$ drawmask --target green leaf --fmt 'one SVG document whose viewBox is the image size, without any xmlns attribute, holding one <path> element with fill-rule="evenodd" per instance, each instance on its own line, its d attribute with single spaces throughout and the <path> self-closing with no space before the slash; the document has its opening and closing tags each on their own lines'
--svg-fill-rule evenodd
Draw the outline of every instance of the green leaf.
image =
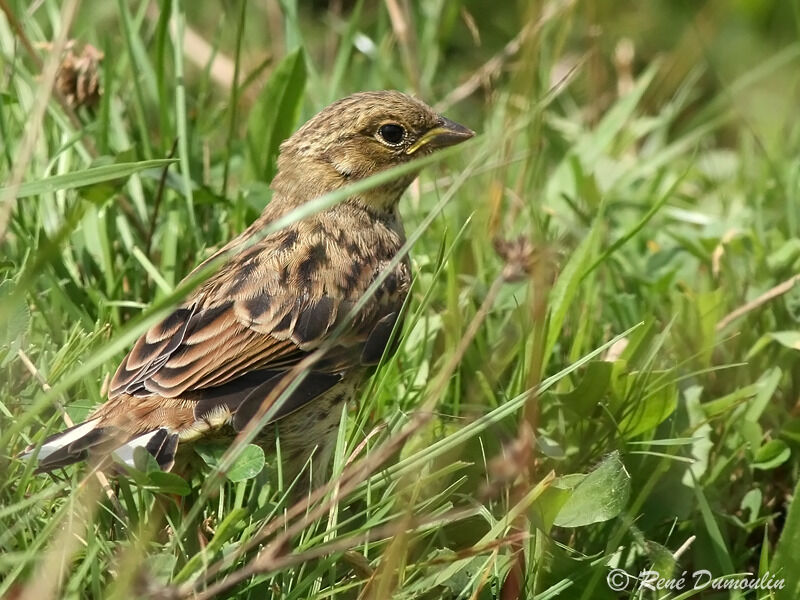
<svg viewBox="0 0 800 600">
<path fill-rule="evenodd" d="M 782 378 L 782 370 L 776 366 L 764 372 L 754 386 L 756 393 L 746 410 L 744 416 L 745 419 L 751 421 L 757 421 L 771 400 Z"/>
<path fill-rule="evenodd" d="M 648 317 L 643 320 L 643 325 L 636 330 L 629 336 L 625 339 L 625 344 L 614 365 L 615 373 L 621 373 L 625 371 L 625 364 L 639 366 L 648 362 L 647 356 L 651 355 L 653 346 L 657 333 L 652 317 Z M 620 365 L 620 361 L 625 361 L 621 364 Z"/>
<path fill-rule="evenodd" d="M 589 233 L 575 250 L 559 275 L 549 295 L 548 302 L 551 309 L 549 316 L 547 336 L 543 355 L 542 368 L 546 367 L 562 329 L 568 311 L 576 298 L 588 266 L 593 258 L 599 234 L 601 220 L 597 220 Z"/>
<path fill-rule="evenodd" d="M 564 405 L 581 415 L 586 415 L 599 403 L 607 391 L 611 377 L 613 363 L 606 361 L 593 361 L 588 364 L 581 380 L 572 391 L 556 395 Z"/>
<path fill-rule="evenodd" d="M 189 484 L 183 478 L 173 473 L 157 470 L 148 473 L 148 478 L 150 485 L 154 491 L 166 494 L 172 494 L 182 496 L 187 496 L 191 491 Z"/>
<path fill-rule="evenodd" d="M 800 350 L 800 331 L 777 331 L 764 334 L 756 341 L 746 355 L 745 359 L 749 360 L 752 358 L 773 342 L 777 342 L 787 348 L 795 350 Z"/>
<path fill-rule="evenodd" d="M 758 574 L 760 578 L 769 572 L 769 553 L 770 549 L 769 532 L 769 524 L 765 522 L 761 550 L 759 560 L 759 570 Z"/>
<path fill-rule="evenodd" d="M 579 527 L 612 519 L 619 515 L 625 508 L 630 492 L 630 476 L 621 460 L 619 452 L 615 451 L 606 457 L 598 467 L 584 478 L 575 487 L 570 497 L 565 503 L 554 520 L 554 524 L 561 527 Z"/>
<path fill-rule="evenodd" d="M 30 325 L 30 311 L 23 297 L 12 298 L 16 286 L 11 280 L 0 281 L 0 346 L 10 346 L 15 353 L 21 337 L 26 334 Z"/>
<path fill-rule="evenodd" d="M 758 394 L 763 387 L 757 382 L 747 386 L 738 388 L 729 394 L 722 397 L 704 403 L 702 407 L 707 417 L 714 417 L 720 415 L 729 411 L 736 406 L 744 403 Z"/>
<path fill-rule="evenodd" d="M 242 481 L 253 478 L 259 474 L 265 465 L 265 454 L 262 448 L 253 444 L 246 446 L 225 474 L 227 479 L 234 482 Z M 209 467 L 218 468 L 221 460 L 227 449 L 225 445 L 212 443 L 202 444 L 198 443 L 194 445 L 195 450 Z"/>
<path fill-rule="evenodd" d="M 740 508 L 744 511 L 749 512 L 746 523 L 752 523 L 758 518 L 763 499 L 762 491 L 758 488 L 753 488 L 744 495 L 740 503 Z"/>
<path fill-rule="evenodd" d="M 139 446 L 139 447 L 134 448 L 133 456 L 135 468 L 142 473 L 148 473 L 162 470 L 154 457 L 143 447 Z"/>
<path fill-rule="evenodd" d="M 784 437 L 795 443 L 800 444 L 800 418 L 795 418 L 789 420 L 786 424 L 782 426 L 780 433 Z"/>
<path fill-rule="evenodd" d="M 766 443 L 759 448 L 755 455 L 754 462 L 752 466 L 757 469 L 766 470 L 773 469 L 787 461 L 791 455 L 791 450 L 785 442 L 776 438 Z"/>
<path fill-rule="evenodd" d="M 725 538 L 719 526 L 708 502 L 702 486 L 695 480 L 693 483 L 693 488 L 706 534 L 711 544 L 711 547 L 720 567 L 723 569 L 723 573 L 729 574 L 735 572 L 733 565 L 732 558 L 728 549 L 730 547 Z"/>
<path fill-rule="evenodd" d="M 791 268 L 800 257 L 800 239 L 796 238 L 792 238 L 788 240 L 777 250 L 768 255 L 766 259 L 767 268 L 773 273 L 780 273 Z"/>
<path fill-rule="evenodd" d="M 221 458 L 227 448 L 225 445 L 211 442 L 197 442 L 192 447 L 205 463 L 208 466 L 215 469 L 219 464 Z"/>
<path fill-rule="evenodd" d="M 672 382 L 660 387 L 634 402 L 625 409 L 624 415 L 620 420 L 618 426 L 619 430 L 626 439 L 630 439 L 655 428 L 672 414 L 677 406 L 677 386 Z M 635 373 L 628 376 L 634 377 Z"/>
<path fill-rule="evenodd" d="M 652 562 L 652 569 L 658 572 L 662 578 L 668 579 L 673 578 L 677 564 L 676 560 L 671 550 L 651 540 L 647 540 L 646 545 L 648 559 Z"/>
<path fill-rule="evenodd" d="M 617 420 L 619 432 L 627 439 L 631 439 L 646 432 L 654 429 L 674 412 L 677 406 L 677 387 L 674 380 L 674 373 L 667 371 L 625 372 L 625 361 L 620 360 L 615 363 L 611 381 L 611 392 L 608 399 L 608 405 Z"/>
<path fill-rule="evenodd" d="M 417 469 L 433 457 L 458 447 L 471 437 L 494 425 L 518 410 L 530 397 L 528 393 L 523 393 L 508 400 L 488 413 L 466 425 L 453 434 L 432 444 L 424 450 L 404 459 L 389 467 L 384 472 L 383 477 L 397 477 L 401 474 Z M 539 389 L 542 393 L 546 391 L 557 382 L 597 357 L 620 340 L 632 334 L 640 325 L 636 325 L 621 333 L 556 374 L 546 379 L 540 384 Z"/>
<path fill-rule="evenodd" d="M 555 521 L 571 494 L 570 490 L 565 487 L 556 487 L 555 485 L 547 488 L 529 510 L 529 515 L 533 524 L 538 528 L 546 533 L 549 533 Z"/>
<path fill-rule="evenodd" d="M 128 177 L 133 174 L 144 170 L 162 167 L 176 161 L 172 159 L 157 159 L 145 161 L 100 166 L 74 172 L 57 175 L 22 184 L 13 192 L 12 198 L 21 198 L 54 192 L 61 190 L 79 188 Z M 12 188 L 0 188 L 0 199 L 12 192 Z"/>
<path fill-rule="evenodd" d="M 262 181 L 270 181 L 276 172 L 277 158 L 280 143 L 292 133 L 298 119 L 303 100 L 306 78 L 306 68 L 302 49 L 298 48 L 283 59 L 276 67 L 252 109 L 248 123 L 248 142 L 250 163 L 256 178 Z"/>
<path fill-rule="evenodd" d="M 784 588 L 776 595 L 779 600 L 793 600 L 800 597 L 800 553 L 798 549 L 800 545 L 800 482 L 794 489 L 793 499 L 787 510 L 787 516 L 774 556 L 770 571 L 777 577 L 784 579 Z"/>
<path fill-rule="evenodd" d="M 242 481 L 256 477 L 262 470 L 265 464 L 265 454 L 263 449 L 256 445 L 251 444 L 244 449 L 231 466 L 225 475 L 230 481 L 235 482 Z"/>
<path fill-rule="evenodd" d="M 169 582 L 177 561 L 177 556 L 173 554 L 163 553 L 147 555 L 145 561 L 146 569 L 149 577 L 162 584 L 166 584 Z"/>
<path fill-rule="evenodd" d="M 591 134 L 582 136 L 572 148 L 548 179 L 545 196 L 549 199 L 558 198 L 565 194 L 573 198 L 576 194 L 571 162 L 576 155 L 584 169 L 589 172 L 594 172 L 599 159 L 608 149 L 626 126 L 629 126 L 636 109 L 645 91 L 658 71 L 659 63 L 655 60 L 638 79 L 634 87 L 626 94 L 619 98 L 604 115 L 600 122 Z"/>
<path fill-rule="evenodd" d="M 780 331 L 769 334 L 772 339 L 785 347 L 796 350 L 800 350 L 800 331 Z"/>
<path fill-rule="evenodd" d="M 705 473 L 709 465 L 709 459 L 713 444 L 711 439 L 712 429 L 704 413 L 701 401 L 703 388 L 694 384 L 683 391 L 683 402 L 691 427 L 694 433 L 691 454 L 694 462 L 683 475 L 682 484 L 689 488 Z"/>
</svg>

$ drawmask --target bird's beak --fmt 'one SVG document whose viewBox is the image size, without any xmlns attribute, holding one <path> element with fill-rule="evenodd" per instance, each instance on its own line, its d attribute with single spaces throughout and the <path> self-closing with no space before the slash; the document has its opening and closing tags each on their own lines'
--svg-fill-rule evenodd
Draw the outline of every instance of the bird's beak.
<svg viewBox="0 0 800 600">
<path fill-rule="evenodd" d="M 472 130 L 444 117 L 440 117 L 439 123 L 433 128 L 429 130 L 424 134 L 406 150 L 406 154 L 413 154 L 423 147 L 427 147 L 430 149 L 436 149 L 448 147 L 462 142 L 473 137 L 475 134 Z"/>
</svg>

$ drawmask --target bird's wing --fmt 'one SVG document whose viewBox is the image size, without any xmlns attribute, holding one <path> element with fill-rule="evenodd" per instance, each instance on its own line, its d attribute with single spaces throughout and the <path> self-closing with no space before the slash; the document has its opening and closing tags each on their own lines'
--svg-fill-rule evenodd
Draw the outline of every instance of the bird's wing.
<svg viewBox="0 0 800 600">
<path fill-rule="evenodd" d="M 236 255 L 185 304 L 141 336 L 119 367 L 109 387 L 109 400 L 124 394 L 136 397 L 186 398 L 193 392 L 223 386 L 248 373 L 284 371 L 295 365 L 318 346 L 348 314 L 384 264 L 369 255 L 335 254 L 340 248 L 327 246 L 312 235 L 288 231 Z M 377 362 L 385 346 L 405 294 L 386 293 L 382 300 L 373 299 L 351 319 L 323 362 L 313 366 L 314 370 L 330 373 L 346 371 L 349 367 Z M 389 291 L 398 291 L 393 283 Z"/>
<path fill-rule="evenodd" d="M 210 305 L 199 306 L 194 304 L 176 309 L 172 314 L 141 336 L 119 367 L 110 385 L 109 398 L 124 394 L 136 396 L 158 395 L 164 398 L 179 398 L 187 392 L 223 385 L 250 371 L 265 369 L 280 370 L 289 368 L 302 359 L 318 339 L 328 331 L 334 320 L 340 303 L 326 296 L 316 301 L 271 297 L 263 290 L 259 295 L 246 300 L 226 300 Z"/>
</svg>

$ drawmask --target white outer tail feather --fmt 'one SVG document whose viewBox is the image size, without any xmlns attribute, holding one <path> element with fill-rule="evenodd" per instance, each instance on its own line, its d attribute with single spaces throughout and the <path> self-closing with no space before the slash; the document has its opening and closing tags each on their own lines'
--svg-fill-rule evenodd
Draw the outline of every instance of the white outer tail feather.
<svg viewBox="0 0 800 600">
<path fill-rule="evenodd" d="M 38 456 L 38 460 L 42 461 L 57 451 L 78 440 L 93 430 L 98 425 L 99 419 L 94 419 L 81 424 L 59 436 L 47 442 L 41 446 Z M 19 456 L 23 458 L 31 457 L 36 446 L 32 446 Z"/>
<path fill-rule="evenodd" d="M 40 448 L 36 460 L 40 463 L 56 452 L 63 449 L 92 432 L 99 425 L 99 419 L 95 419 L 82 423 L 44 443 Z M 130 467 L 135 467 L 134 456 L 136 448 L 146 448 L 150 440 L 162 429 L 159 428 L 136 437 L 121 445 L 111 453 L 119 460 Z M 18 455 L 20 459 L 27 459 L 33 456 L 35 445 L 31 445 L 23 452 Z"/>
<path fill-rule="evenodd" d="M 160 428 L 134 438 L 117 448 L 113 453 L 117 458 L 130 467 L 135 467 L 134 458 L 135 449 L 139 447 L 145 448 L 154 435 L 160 431 Z"/>
</svg>

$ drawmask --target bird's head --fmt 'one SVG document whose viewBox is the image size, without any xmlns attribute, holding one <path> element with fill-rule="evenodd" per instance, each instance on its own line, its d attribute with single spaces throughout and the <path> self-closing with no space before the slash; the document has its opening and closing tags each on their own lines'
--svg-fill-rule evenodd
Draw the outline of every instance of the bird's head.
<svg viewBox="0 0 800 600">
<path fill-rule="evenodd" d="M 440 115 L 421 101 L 397 91 L 377 91 L 357 93 L 335 102 L 314 116 L 281 146 L 277 173 L 272 187 L 284 197 L 293 196 L 296 201 L 306 201 L 339 188 L 445 147 L 457 144 L 472 137 L 473 131 Z M 403 192 L 416 176 L 416 171 L 352 197 L 373 210 L 392 210 Z"/>
</svg>

